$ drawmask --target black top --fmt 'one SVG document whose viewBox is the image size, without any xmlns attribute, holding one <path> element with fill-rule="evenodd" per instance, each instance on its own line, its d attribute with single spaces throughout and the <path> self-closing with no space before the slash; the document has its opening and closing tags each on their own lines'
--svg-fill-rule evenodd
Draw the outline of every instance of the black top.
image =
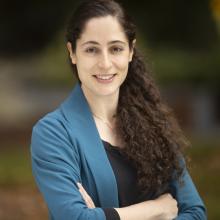
<svg viewBox="0 0 220 220">
<path fill-rule="evenodd" d="M 114 172 L 117 184 L 118 190 L 119 207 L 129 206 L 130 205 L 142 202 L 147 200 L 154 199 L 161 195 L 165 193 L 169 193 L 171 192 L 169 184 L 164 184 L 164 185 L 160 187 L 160 189 L 155 192 L 153 191 L 146 193 L 142 193 L 138 190 L 137 183 L 137 177 L 136 170 L 126 158 L 122 151 L 117 147 L 113 146 L 109 143 L 103 140 L 102 141 L 103 143 L 110 163 Z M 120 220 L 120 217 L 118 213 L 114 208 L 110 207 L 108 208 L 103 208 L 107 220 Z"/>
<path fill-rule="evenodd" d="M 136 177 L 136 171 L 126 159 L 121 152 L 120 152 L 118 147 L 113 146 L 109 143 L 105 141 L 103 141 L 104 146 L 109 160 L 115 175 L 118 189 L 119 203 L 119 207 L 121 207 L 128 206 L 144 200 L 139 197 L 141 197 L 139 192 L 138 191 L 136 183 L 137 178 Z M 120 218 L 117 212 L 114 208 L 103 208 L 107 220 L 120 220 Z"/>
<path fill-rule="evenodd" d="M 161 195 L 165 193 L 171 193 L 171 191 L 170 187 L 168 183 L 162 186 L 155 192 L 151 191 L 146 194 L 145 193 L 141 193 L 138 189 L 136 179 L 137 181 L 137 175 L 136 170 L 126 158 L 124 154 L 120 151 L 118 147 L 113 146 L 109 143 L 103 140 L 102 141 L 103 143 L 109 160 L 116 178 L 117 185 L 118 189 L 119 207 L 122 207 L 127 206 L 145 201 L 150 199 L 154 199 Z M 114 208 L 110 207 L 108 208 L 103 208 L 107 220 L 120 220 L 120 217 L 118 213 Z"/>
</svg>

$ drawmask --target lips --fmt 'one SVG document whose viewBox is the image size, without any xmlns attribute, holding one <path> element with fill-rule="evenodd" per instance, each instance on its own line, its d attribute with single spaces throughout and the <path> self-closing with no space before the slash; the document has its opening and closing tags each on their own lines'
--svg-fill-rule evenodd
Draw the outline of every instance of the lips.
<svg viewBox="0 0 220 220">
<path fill-rule="evenodd" d="M 114 78 L 116 74 L 95 74 L 97 75 L 93 75 L 96 79 L 98 82 L 103 83 L 108 83 L 112 82 L 112 81 Z"/>
<path fill-rule="evenodd" d="M 103 80 L 108 80 L 110 79 L 115 75 L 117 74 L 106 74 L 100 75 L 102 74 L 98 74 L 94 76 L 97 78 Z"/>
</svg>

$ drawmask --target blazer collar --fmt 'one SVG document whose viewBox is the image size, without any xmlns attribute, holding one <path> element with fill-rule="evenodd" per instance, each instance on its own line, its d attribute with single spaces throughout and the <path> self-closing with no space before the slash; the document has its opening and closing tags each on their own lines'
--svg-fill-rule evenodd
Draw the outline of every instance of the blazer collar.
<svg viewBox="0 0 220 220">
<path fill-rule="evenodd" d="M 67 120 L 67 121 L 72 122 L 75 118 L 76 114 L 77 116 L 78 117 L 85 118 L 85 120 L 89 120 L 91 123 L 91 119 L 92 115 L 90 109 L 90 108 L 82 90 L 79 82 L 77 82 L 74 88 L 68 98 L 62 103 L 61 108 L 63 113 Z"/>
<path fill-rule="evenodd" d="M 77 83 L 69 97 L 67 98 L 61 106 L 61 110 L 63 113 L 65 118 L 71 125 L 71 127 L 77 126 L 77 128 L 81 133 L 80 137 L 84 138 L 79 138 L 82 145 L 86 147 L 84 151 L 86 158 L 94 178 L 97 188 L 100 204 L 104 207 L 117 207 L 119 206 L 117 185 L 114 173 L 111 166 L 107 156 L 96 126 L 88 103 L 86 99 L 79 83 Z M 106 193 L 110 191 L 112 193 Z"/>
</svg>

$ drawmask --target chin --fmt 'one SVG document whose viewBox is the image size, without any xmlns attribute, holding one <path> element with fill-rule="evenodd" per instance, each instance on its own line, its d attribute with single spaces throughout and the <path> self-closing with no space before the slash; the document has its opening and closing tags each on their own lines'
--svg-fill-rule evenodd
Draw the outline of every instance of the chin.
<svg viewBox="0 0 220 220">
<path fill-rule="evenodd" d="M 107 88 L 105 89 L 101 89 L 97 91 L 97 95 L 102 96 L 110 96 L 118 93 L 118 88 L 112 89 L 114 88 L 108 88 L 110 89 Z"/>
</svg>

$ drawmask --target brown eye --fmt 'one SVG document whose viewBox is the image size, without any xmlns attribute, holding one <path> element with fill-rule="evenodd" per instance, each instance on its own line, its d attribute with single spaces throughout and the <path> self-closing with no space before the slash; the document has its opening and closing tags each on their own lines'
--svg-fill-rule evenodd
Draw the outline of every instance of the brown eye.
<svg viewBox="0 0 220 220">
<path fill-rule="evenodd" d="M 88 48 L 84 51 L 86 51 L 86 53 L 91 53 L 91 54 L 99 52 L 98 51 L 98 49 L 94 47 L 90 47 L 92 48 Z"/>
<path fill-rule="evenodd" d="M 113 53 L 119 53 L 123 51 L 123 48 L 119 47 L 113 47 L 112 50 Z"/>
</svg>

